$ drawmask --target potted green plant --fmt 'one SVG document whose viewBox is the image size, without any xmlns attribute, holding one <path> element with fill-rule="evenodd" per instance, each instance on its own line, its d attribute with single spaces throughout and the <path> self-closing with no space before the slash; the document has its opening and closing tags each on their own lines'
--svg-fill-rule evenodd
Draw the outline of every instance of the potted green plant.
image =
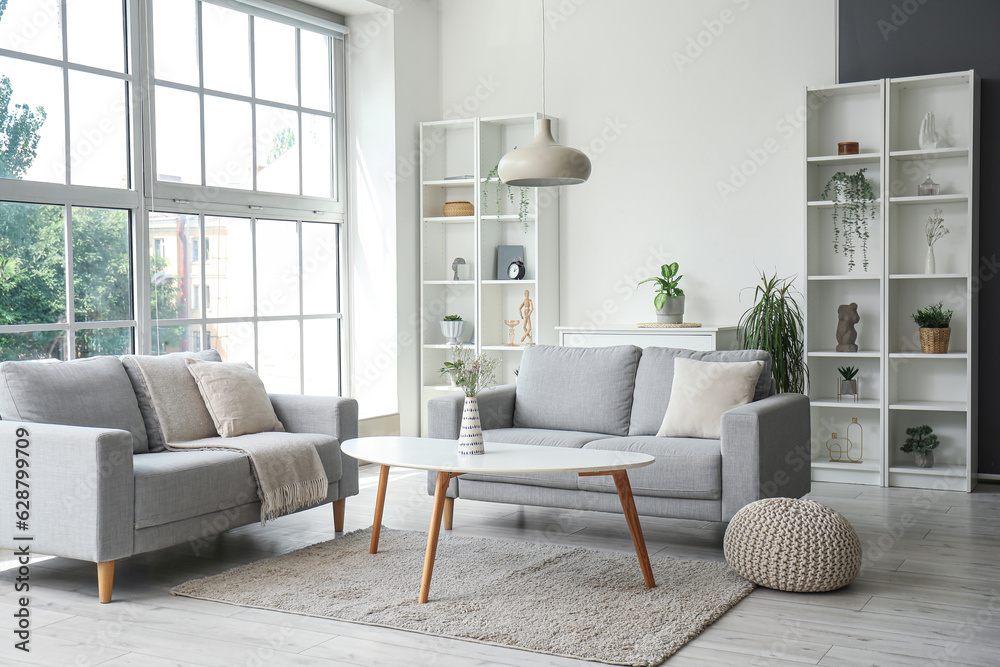
<svg viewBox="0 0 1000 667">
<path fill-rule="evenodd" d="M 460 315 L 446 315 L 440 323 L 442 333 L 447 339 L 447 344 L 453 346 L 461 344 L 458 338 L 463 334 L 465 323 Z"/>
<path fill-rule="evenodd" d="M 778 279 L 776 275 L 769 277 L 761 272 L 761 283 L 755 287 L 755 304 L 742 315 L 738 324 L 739 339 L 744 349 L 760 349 L 768 352 L 772 358 L 772 372 L 778 392 L 803 393 L 808 375 L 808 368 L 805 362 L 803 316 L 799 305 L 794 296 L 797 292 L 793 286 L 794 277 Z"/>
<path fill-rule="evenodd" d="M 943 309 L 943 301 L 919 310 L 911 316 L 919 328 L 919 335 L 922 353 L 943 354 L 948 352 L 951 332 L 950 323 L 954 311 Z"/>
<path fill-rule="evenodd" d="M 458 374 L 464 365 L 461 359 L 455 359 L 452 361 L 445 361 L 442 368 L 439 371 L 441 375 L 448 375 L 450 386 L 457 387 L 458 385 Z"/>
<path fill-rule="evenodd" d="M 856 376 L 859 374 L 859 368 L 852 366 L 842 366 L 837 369 L 841 376 L 839 381 L 838 400 L 843 396 L 848 395 L 854 395 L 857 401 L 858 388 Z"/>
<path fill-rule="evenodd" d="M 863 271 L 867 271 L 869 265 L 868 254 L 869 224 L 875 220 L 877 212 L 875 191 L 865 175 L 866 168 L 861 168 L 855 175 L 842 172 L 835 173 L 826 184 L 821 196 L 825 201 L 833 190 L 834 195 L 832 215 L 834 236 L 833 244 L 835 253 L 842 251 L 848 262 L 848 272 L 853 271 L 855 265 L 856 242 L 861 245 Z"/>
<path fill-rule="evenodd" d="M 654 303 L 657 313 L 657 323 L 678 324 L 683 322 L 683 318 L 685 299 L 684 291 L 677 286 L 682 276 L 678 274 L 679 266 L 677 262 L 661 265 L 661 275 L 640 281 L 639 285 L 651 281 L 656 283 L 656 293 L 654 297 Z"/>
<path fill-rule="evenodd" d="M 929 468 L 934 465 L 934 459 L 933 450 L 939 446 L 940 442 L 937 435 L 932 433 L 932 429 L 928 424 L 914 427 L 906 428 L 907 437 L 901 451 L 913 454 L 916 467 Z"/>
</svg>

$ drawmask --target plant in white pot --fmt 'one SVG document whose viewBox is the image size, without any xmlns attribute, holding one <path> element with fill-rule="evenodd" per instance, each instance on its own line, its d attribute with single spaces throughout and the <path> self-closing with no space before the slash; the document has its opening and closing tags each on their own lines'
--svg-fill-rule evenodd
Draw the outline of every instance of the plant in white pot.
<svg viewBox="0 0 1000 667">
<path fill-rule="evenodd" d="M 663 324 L 679 324 L 683 322 L 683 318 L 685 299 L 684 291 L 677 286 L 682 275 L 677 275 L 679 266 L 677 262 L 661 265 L 661 275 L 640 281 L 639 285 L 651 281 L 656 283 L 656 293 L 654 297 L 654 303 L 657 313 L 657 322 Z"/>
<path fill-rule="evenodd" d="M 453 361 L 442 370 L 452 374 L 458 387 L 464 391 L 465 395 L 458 445 L 458 454 L 483 454 L 485 451 L 477 397 L 479 392 L 495 384 L 494 374 L 500 359 L 488 357 L 484 352 L 476 356 L 471 348 L 456 345 L 453 349 Z"/>
<path fill-rule="evenodd" d="M 447 339 L 447 344 L 453 346 L 462 344 L 459 339 L 464 330 L 465 323 L 460 315 L 446 315 L 440 323 L 442 333 Z"/>
<path fill-rule="evenodd" d="M 917 467 L 928 468 L 933 467 L 934 461 L 933 450 L 939 446 L 940 442 L 938 436 L 932 432 L 932 428 L 928 425 L 922 425 L 905 429 L 907 437 L 900 451 L 913 454 Z"/>
</svg>

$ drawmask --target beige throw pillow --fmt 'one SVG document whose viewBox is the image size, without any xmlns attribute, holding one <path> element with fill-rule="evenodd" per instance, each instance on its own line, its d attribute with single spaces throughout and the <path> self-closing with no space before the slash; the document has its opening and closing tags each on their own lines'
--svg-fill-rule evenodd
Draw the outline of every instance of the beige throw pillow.
<svg viewBox="0 0 1000 667">
<path fill-rule="evenodd" d="M 658 437 L 687 437 L 717 439 L 721 438 L 721 417 L 724 412 L 749 403 L 754 395 L 755 385 L 764 365 L 763 361 L 726 363 L 722 362 L 703 362 L 679 357 L 674 360 L 674 375 L 669 403 L 663 421 L 657 434 Z"/>
<path fill-rule="evenodd" d="M 189 371 L 194 378 L 206 406 L 214 421 L 218 434 L 223 437 L 233 437 L 246 434 L 285 430 L 275 413 L 262 381 L 250 365 L 245 363 L 208 362 L 188 357 L 185 361 Z"/>
</svg>

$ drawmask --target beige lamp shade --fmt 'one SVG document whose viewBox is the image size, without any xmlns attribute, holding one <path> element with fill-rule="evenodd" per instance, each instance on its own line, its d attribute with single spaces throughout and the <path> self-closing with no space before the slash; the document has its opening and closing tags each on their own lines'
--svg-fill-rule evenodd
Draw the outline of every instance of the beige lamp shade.
<svg viewBox="0 0 1000 667">
<path fill-rule="evenodd" d="M 523 187 L 542 187 L 579 184 L 587 181 L 591 174 L 591 161 L 582 151 L 556 144 L 551 132 L 551 120 L 539 118 L 536 122 L 536 135 L 528 145 L 507 153 L 501 159 L 498 166 L 498 176 L 507 185 Z"/>
</svg>

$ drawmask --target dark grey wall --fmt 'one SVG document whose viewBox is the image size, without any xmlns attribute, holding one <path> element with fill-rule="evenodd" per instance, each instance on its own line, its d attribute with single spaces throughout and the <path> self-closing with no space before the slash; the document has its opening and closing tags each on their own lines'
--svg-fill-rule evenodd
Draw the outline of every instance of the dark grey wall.
<svg viewBox="0 0 1000 667">
<path fill-rule="evenodd" d="M 1000 189 L 996 187 L 1000 176 L 1000 15 L 1000 3 L 996 0 L 839 0 L 839 75 L 841 83 L 975 69 L 981 78 L 980 167 L 980 254 L 987 263 L 1000 256 Z M 982 284 L 979 306 L 979 472 L 1000 474 L 1000 408 L 1000 385 L 997 381 L 997 372 L 1000 368 L 1000 346 L 995 344 L 1000 330 L 1000 275 Z"/>
</svg>

